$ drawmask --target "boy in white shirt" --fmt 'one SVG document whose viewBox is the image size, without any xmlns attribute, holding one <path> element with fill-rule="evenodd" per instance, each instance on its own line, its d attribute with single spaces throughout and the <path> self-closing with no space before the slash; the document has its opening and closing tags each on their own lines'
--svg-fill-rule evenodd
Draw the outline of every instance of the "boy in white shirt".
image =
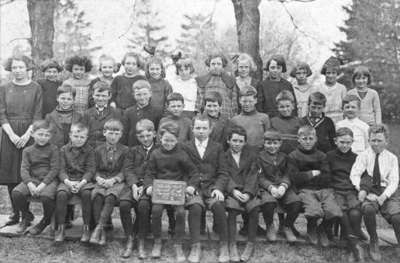
<svg viewBox="0 0 400 263">
<path fill-rule="evenodd" d="M 371 147 L 359 154 L 352 168 L 350 175 L 350 179 L 355 187 L 359 191 L 358 197 L 362 204 L 362 211 L 364 216 L 364 220 L 370 239 L 370 244 L 369 249 L 371 258 L 376 261 L 381 260 L 381 255 L 379 250 L 377 233 L 376 228 L 376 215 L 379 211 L 383 217 L 393 226 L 398 243 L 400 242 L 400 192 L 398 189 L 399 179 L 398 158 L 386 149 L 389 137 L 387 127 L 381 124 L 372 126 L 369 131 L 369 142 Z M 397 250 L 400 256 L 400 246 Z"/>
<path fill-rule="evenodd" d="M 346 95 L 342 102 L 343 106 L 343 112 L 345 119 L 340 121 L 335 124 L 337 129 L 344 127 L 351 129 L 354 135 L 354 141 L 352 145 L 352 151 L 357 154 L 359 154 L 364 151 L 369 147 L 368 140 L 368 135 L 369 125 L 363 121 L 358 118 L 360 107 L 361 101 L 357 96 L 353 95 Z"/>
</svg>

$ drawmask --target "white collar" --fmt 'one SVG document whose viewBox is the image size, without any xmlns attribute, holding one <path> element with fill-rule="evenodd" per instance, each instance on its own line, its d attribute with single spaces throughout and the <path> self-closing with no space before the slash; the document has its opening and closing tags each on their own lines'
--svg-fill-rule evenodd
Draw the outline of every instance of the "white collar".
<svg viewBox="0 0 400 263">
<path fill-rule="evenodd" d="M 208 138 L 203 141 L 201 141 L 196 138 L 195 139 L 195 144 L 198 148 L 199 146 L 202 147 L 207 147 L 209 138 Z"/>
</svg>

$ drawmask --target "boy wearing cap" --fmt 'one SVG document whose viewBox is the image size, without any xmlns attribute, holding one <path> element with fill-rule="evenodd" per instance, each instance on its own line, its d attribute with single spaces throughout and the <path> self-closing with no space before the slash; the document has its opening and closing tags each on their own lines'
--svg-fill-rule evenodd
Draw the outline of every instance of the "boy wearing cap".
<svg viewBox="0 0 400 263">
<path fill-rule="evenodd" d="M 267 239 L 270 241 L 276 241 L 276 231 L 273 225 L 273 214 L 278 204 L 287 211 L 287 214 L 283 224 L 283 232 L 289 242 L 296 242 L 296 237 L 292 231 L 292 227 L 302 208 L 301 200 L 292 188 L 290 177 L 296 170 L 294 162 L 284 153 L 280 151 L 282 144 L 282 138 L 279 131 L 272 129 L 268 129 L 264 134 L 264 148 L 260 153 L 258 159 L 258 166 L 260 170 L 259 181 L 261 200 L 262 204 L 261 209 L 267 228 Z"/>
<path fill-rule="evenodd" d="M 232 118 L 231 121 L 233 125 L 242 126 L 246 130 L 247 138 L 248 138 L 247 143 L 250 146 L 261 150 L 263 143 L 263 135 L 266 130 L 270 127 L 270 122 L 269 118 L 267 114 L 258 112 L 255 106 L 257 102 L 257 90 L 249 85 L 242 88 L 240 92 L 240 97 L 239 101 L 241 106 L 242 112 L 238 115 Z"/>
</svg>

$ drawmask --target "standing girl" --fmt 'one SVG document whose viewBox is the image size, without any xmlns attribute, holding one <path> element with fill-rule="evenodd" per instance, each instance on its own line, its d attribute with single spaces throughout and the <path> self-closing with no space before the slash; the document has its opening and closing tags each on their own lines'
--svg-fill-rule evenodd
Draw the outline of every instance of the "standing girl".
<svg viewBox="0 0 400 263">
<path fill-rule="evenodd" d="M 371 74 L 368 68 L 364 66 L 358 66 L 354 71 L 352 79 L 352 83 L 356 87 L 348 91 L 348 95 L 355 95 L 359 97 L 361 101 L 360 114 L 359 118 L 370 126 L 376 124 L 382 124 L 381 108 L 379 96 L 376 90 L 369 88 L 372 78 Z"/>
<path fill-rule="evenodd" d="M 290 73 L 291 77 L 296 79 L 296 84 L 293 85 L 295 97 L 297 102 L 297 108 L 298 118 L 302 118 L 306 116 L 308 111 L 308 99 L 310 95 L 313 91 L 312 86 L 308 83 L 307 78 L 312 75 L 312 72 L 309 65 L 303 62 L 300 62 L 294 67 Z"/>
<path fill-rule="evenodd" d="M 42 112 L 42 91 L 40 85 L 30 80 L 28 73 L 32 68 L 33 64 L 29 58 L 25 56 L 9 58 L 4 69 L 12 72 L 12 81 L 0 87 L 0 122 L 3 131 L 2 134 L 0 152 L 0 185 L 7 185 L 10 197 L 11 199 L 11 192 L 16 185 L 21 182 L 20 171 L 22 156 L 22 150 L 28 145 L 32 131 L 32 123 L 36 120 L 40 120 Z M 9 225 L 18 224 L 20 216 L 15 207 L 13 205 L 13 213 L 6 224 Z M 27 219 L 29 221 L 33 221 L 33 216 L 31 212 Z"/>
<path fill-rule="evenodd" d="M 183 96 L 184 100 L 184 116 L 191 118 L 195 115 L 195 105 L 197 97 L 197 92 L 198 88 L 197 83 L 193 75 L 195 69 L 194 69 L 192 60 L 188 57 L 183 57 L 180 52 L 177 59 L 175 63 L 176 69 L 176 74 L 177 76 L 171 84 L 173 91 L 179 93 Z"/>
<path fill-rule="evenodd" d="M 155 57 L 150 57 L 146 65 L 145 71 L 146 77 L 151 85 L 152 99 L 152 104 L 155 108 L 162 109 L 164 112 L 167 96 L 172 92 L 172 88 L 169 82 L 164 78 L 166 77 L 164 65 L 163 64 L 161 58 Z"/>
<path fill-rule="evenodd" d="M 68 84 L 72 86 L 75 90 L 76 95 L 74 105 L 74 110 L 82 115 L 88 108 L 89 102 L 89 87 L 90 81 L 88 77 L 87 73 L 91 71 L 92 67 L 92 63 L 90 59 L 84 56 L 83 57 L 79 56 L 74 56 L 67 59 L 65 67 L 66 70 L 72 73 L 70 78 L 64 81 L 63 84 Z"/>
<path fill-rule="evenodd" d="M 250 85 L 256 88 L 258 84 L 258 80 L 252 77 L 251 78 L 251 73 L 255 72 L 257 68 L 256 64 L 251 56 L 245 53 L 241 53 L 237 58 L 235 62 L 236 66 L 236 72 L 235 70 L 236 79 L 236 83 L 240 91 L 245 87 Z"/>
</svg>

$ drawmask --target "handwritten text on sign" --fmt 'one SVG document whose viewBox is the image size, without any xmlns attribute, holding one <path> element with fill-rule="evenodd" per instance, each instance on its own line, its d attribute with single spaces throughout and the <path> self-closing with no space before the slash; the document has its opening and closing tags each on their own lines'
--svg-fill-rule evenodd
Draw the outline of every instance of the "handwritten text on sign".
<svg viewBox="0 0 400 263">
<path fill-rule="evenodd" d="M 153 182 L 152 202 L 156 204 L 180 205 L 184 205 L 185 201 L 186 182 L 180 181 L 167 180 L 155 179 Z"/>
</svg>

